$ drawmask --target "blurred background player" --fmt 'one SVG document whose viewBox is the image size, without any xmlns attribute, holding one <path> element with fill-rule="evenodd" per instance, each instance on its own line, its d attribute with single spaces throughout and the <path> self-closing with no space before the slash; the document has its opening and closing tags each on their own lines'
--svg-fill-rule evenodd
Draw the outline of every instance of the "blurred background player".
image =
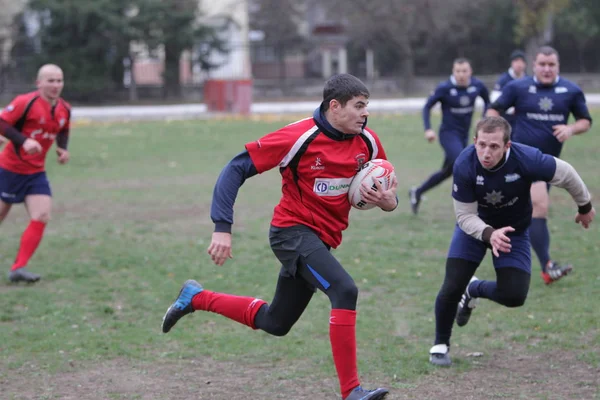
<svg viewBox="0 0 600 400">
<path fill-rule="evenodd" d="M 581 134 L 590 129 L 592 120 L 588 110 L 583 92 L 576 84 L 559 76 L 559 55 L 555 49 L 546 45 L 537 51 L 533 68 L 534 76 L 511 82 L 504 87 L 501 95 L 490 107 L 486 114 L 496 116 L 512 107 L 515 107 L 515 130 L 512 137 L 512 141 L 526 144 L 536 148 L 545 153 L 556 157 L 560 156 L 564 142 L 574 135 Z M 533 218 L 530 229 L 532 246 L 540 262 L 542 278 L 547 285 L 570 273 L 574 267 L 570 264 L 560 264 L 550 258 L 550 234 L 547 224 L 547 218 L 550 200 L 549 195 L 550 186 L 543 182 L 535 182 L 531 188 L 531 197 L 533 204 Z M 575 123 L 568 124 L 570 113 L 575 117 Z"/>
<path fill-rule="evenodd" d="M 491 93 L 490 98 L 492 103 L 500 96 L 503 87 L 508 83 L 526 76 L 526 69 L 527 65 L 525 53 L 521 50 L 514 50 L 510 56 L 510 68 L 499 77 Z M 514 112 L 514 108 L 510 108 L 500 115 L 505 118 L 511 125 L 514 131 L 514 123 L 515 119 Z"/>
<path fill-rule="evenodd" d="M 69 153 L 67 149 L 70 121 L 70 106 L 60 96 L 64 85 L 63 72 L 57 65 L 47 64 L 39 69 L 36 82 L 38 90 L 18 96 L 0 113 L 0 131 L 9 141 L 0 154 L 0 221 L 4 220 L 13 204 L 24 202 L 30 221 L 21 238 L 19 249 L 8 276 L 11 282 L 37 282 L 41 276 L 29 271 L 25 267 L 41 242 L 46 225 L 49 221 L 52 203 L 50 185 L 45 172 L 45 156 L 56 139 L 58 160 L 61 165 L 69 161 Z"/>
<path fill-rule="evenodd" d="M 439 141 L 444 151 L 445 157 L 441 169 L 433 174 L 421 185 L 410 189 L 409 196 L 412 212 L 417 215 L 422 195 L 429 190 L 438 185 L 451 176 L 454 163 L 459 154 L 467 145 L 469 137 L 469 131 L 477 97 L 481 97 L 484 102 L 484 113 L 489 103 L 489 93 L 483 82 L 473 77 L 470 62 L 464 58 L 454 59 L 452 74 L 448 80 L 438 85 L 434 92 L 427 100 L 422 112 L 425 131 L 425 137 L 431 144 L 436 138 L 436 132 L 431 128 L 430 115 L 432 107 L 437 103 L 441 103 L 442 119 L 439 131 Z"/>
</svg>

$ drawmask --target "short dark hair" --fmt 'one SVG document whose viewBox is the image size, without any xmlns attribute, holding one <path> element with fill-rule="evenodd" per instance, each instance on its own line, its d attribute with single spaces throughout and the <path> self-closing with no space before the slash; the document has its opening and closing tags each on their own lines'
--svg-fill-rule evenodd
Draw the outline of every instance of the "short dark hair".
<svg viewBox="0 0 600 400">
<path fill-rule="evenodd" d="M 329 107 L 329 102 L 335 99 L 344 107 L 348 101 L 355 97 L 359 96 L 370 97 L 370 93 L 365 84 L 361 80 L 354 76 L 349 74 L 337 74 L 328 79 L 325 84 L 323 91 L 323 111 L 327 111 Z"/>
<path fill-rule="evenodd" d="M 453 66 L 455 64 L 460 64 L 469 63 L 467 64 L 471 65 L 471 63 L 469 59 L 465 57 L 457 57 L 459 58 L 455 58 L 453 62 Z"/>
<path fill-rule="evenodd" d="M 510 60 L 511 62 L 516 59 L 521 59 L 526 62 L 526 56 L 525 52 L 519 49 L 515 49 L 510 55 Z"/>
<path fill-rule="evenodd" d="M 503 140 L 505 144 L 510 140 L 511 134 L 512 129 L 508 121 L 502 117 L 491 116 L 489 117 L 485 117 L 479 121 L 476 125 L 475 132 L 475 137 L 477 138 L 480 131 L 484 133 L 493 133 L 500 129 L 503 131 Z"/>
<path fill-rule="evenodd" d="M 536 53 L 535 58 L 536 59 L 539 54 L 546 55 L 544 56 L 556 55 L 558 62 L 559 60 L 559 55 L 557 50 L 550 46 L 543 46 L 538 49 Z"/>
</svg>

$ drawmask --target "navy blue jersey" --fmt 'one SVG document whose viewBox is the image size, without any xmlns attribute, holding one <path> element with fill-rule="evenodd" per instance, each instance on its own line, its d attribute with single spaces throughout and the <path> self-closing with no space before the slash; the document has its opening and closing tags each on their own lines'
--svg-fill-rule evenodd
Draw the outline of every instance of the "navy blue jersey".
<svg viewBox="0 0 600 400">
<path fill-rule="evenodd" d="M 585 100 L 584 94 L 577 85 L 565 79 L 559 78 L 553 85 L 542 85 L 533 77 L 527 77 L 509 83 L 504 87 L 500 96 L 490 107 L 502 112 L 511 107 L 515 107 L 515 116 L 516 120 L 512 140 L 538 148 L 543 152 L 558 157 L 562 149 L 562 144 L 554 136 L 552 127 L 556 125 L 567 124 L 571 113 L 577 119 L 591 119 Z"/>
<path fill-rule="evenodd" d="M 495 87 L 494 85 L 494 90 L 501 91 L 508 83 L 521 78 L 516 78 L 511 68 L 510 68 L 502 74 L 500 76 L 496 82 Z M 525 75 L 523 78 L 526 77 Z"/>
<path fill-rule="evenodd" d="M 443 132 L 454 131 L 466 136 L 468 134 L 472 119 L 476 98 L 481 97 L 485 103 L 484 114 L 490 102 L 489 99 L 489 93 L 483 82 L 475 78 L 471 78 L 470 84 L 466 87 L 457 86 L 454 77 L 452 76 L 448 80 L 438 85 L 435 90 L 427 100 L 422 113 L 425 130 L 431 129 L 430 114 L 431 108 L 440 101 L 442 110 L 442 122 L 440 128 L 440 134 Z"/>
<path fill-rule="evenodd" d="M 498 96 L 500 95 L 504 87 L 509 83 L 520 78 L 516 78 L 511 67 L 506 71 L 500 75 L 494 86 L 492 96 L 492 101 L 495 101 Z M 514 108 L 501 113 L 501 116 L 505 118 L 511 125 L 514 130 L 516 119 L 514 113 Z M 494 94 L 496 94 L 496 98 L 494 98 Z"/>
<path fill-rule="evenodd" d="M 461 153 L 454 166 L 454 182 L 452 195 L 455 200 L 466 203 L 478 202 L 478 216 L 487 224 L 496 229 L 507 226 L 512 226 L 517 232 L 526 230 L 531 223 L 532 205 L 530 195 L 530 188 L 533 181 L 550 181 L 554 176 L 556 168 L 556 162 L 554 157 L 544 154 L 535 148 L 517 143 L 513 143 L 506 156 L 504 163 L 492 171 L 482 167 L 478 159 L 474 145 L 470 145 Z"/>
</svg>

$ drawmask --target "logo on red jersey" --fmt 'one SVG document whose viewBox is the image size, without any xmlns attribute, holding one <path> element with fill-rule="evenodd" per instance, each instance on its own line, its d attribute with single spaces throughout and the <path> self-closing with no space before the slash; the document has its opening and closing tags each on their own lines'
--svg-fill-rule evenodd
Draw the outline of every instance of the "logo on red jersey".
<svg viewBox="0 0 600 400">
<path fill-rule="evenodd" d="M 311 170 L 324 170 L 325 168 L 325 167 L 322 162 L 320 157 L 316 157 L 315 162 L 315 164 L 311 166 Z"/>
<path fill-rule="evenodd" d="M 4 109 L 4 110 L 8 112 L 10 112 L 14 110 L 14 105 L 10 104 Z"/>
<path fill-rule="evenodd" d="M 356 154 L 355 158 L 357 165 L 356 171 L 360 171 L 365 163 L 366 159 L 366 155 L 363 153 L 361 153 L 357 155 Z"/>
</svg>

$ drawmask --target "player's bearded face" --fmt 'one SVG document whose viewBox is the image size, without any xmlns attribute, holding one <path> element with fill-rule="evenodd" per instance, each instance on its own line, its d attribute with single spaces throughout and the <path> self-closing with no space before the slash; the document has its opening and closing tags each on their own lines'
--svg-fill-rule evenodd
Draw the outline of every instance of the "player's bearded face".
<svg viewBox="0 0 600 400">
<path fill-rule="evenodd" d="M 38 80 L 38 88 L 41 94 L 47 99 L 54 100 L 60 97 L 62 90 L 64 86 L 63 75 L 62 71 L 57 71 L 53 72 L 48 72 Z"/>
<path fill-rule="evenodd" d="M 470 65 L 467 61 L 463 63 L 455 63 L 453 66 L 453 75 L 456 81 L 458 86 L 466 86 L 469 84 L 472 74 L 472 70 Z"/>
<path fill-rule="evenodd" d="M 493 169 L 503 159 L 505 152 L 510 148 L 510 140 L 505 144 L 503 139 L 504 135 L 502 130 L 499 129 L 492 133 L 489 133 L 480 131 L 475 139 L 475 145 L 478 158 L 482 166 L 487 169 Z"/>
<path fill-rule="evenodd" d="M 339 103 L 332 109 L 334 118 L 333 125 L 339 130 L 347 134 L 361 134 L 364 125 L 369 114 L 367 110 L 368 100 L 365 96 L 357 96 L 350 100 L 343 107 Z"/>
<path fill-rule="evenodd" d="M 556 54 L 546 55 L 542 54 L 538 54 L 536 57 L 534 67 L 534 73 L 537 80 L 541 83 L 545 85 L 549 85 L 554 83 L 559 73 L 559 65 L 558 58 Z"/>
</svg>

